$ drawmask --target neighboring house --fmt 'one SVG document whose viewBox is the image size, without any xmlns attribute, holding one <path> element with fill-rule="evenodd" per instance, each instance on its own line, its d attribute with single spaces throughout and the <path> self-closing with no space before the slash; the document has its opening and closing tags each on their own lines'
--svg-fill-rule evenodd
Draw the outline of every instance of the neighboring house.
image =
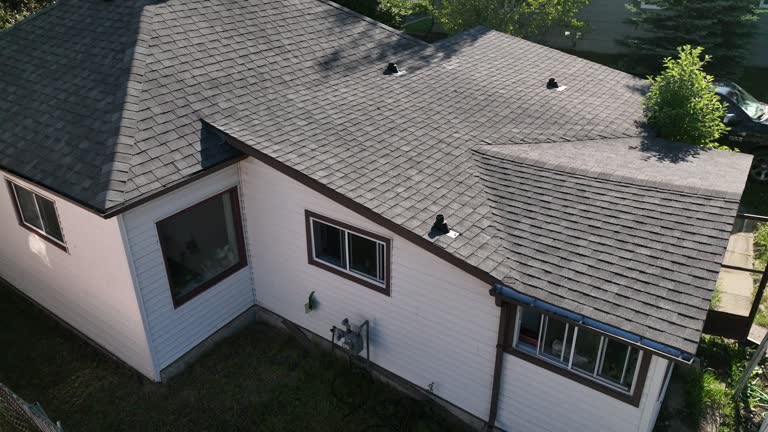
<svg viewBox="0 0 768 432">
<path fill-rule="evenodd" d="M 642 127 L 644 81 L 600 65 L 494 31 L 475 29 L 431 46 L 323 0 L 208 0 L 126 1 L 59 0 L 57 4 L 0 34 L 0 164 L 7 187 L 0 189 L 0 277 L 151 380 L 239 315 L 254 307 L 266 309 L 322 337 L 346 316 L 354 323 L 370 321 L 372 362 L 478 418 L 510 431 L 651 431 L 673 366 L 693 359 L 748 170 L 751 156 L 662 142 Z M 456 236 L 430 229 L 440 213 Z M 314 290 L 318 308 L 306 314 L 303 305 Z M 397 62 L 402 74 L 384 74 L 389 62 Z M 561 92 L 545 86 L 551 76 L 559 80 Z"/>
<path fill-rule="evenodd" d="M 626 21 L 631 15 L 625 4 L 633 2 L 639 7 L 650 9 L 659 9 L 651 2 L 635 0 L 591 0 L 589 4 L 579 13 L 579 17 L 588 23 L 588 29 L 584 32 L 581 39 L 575 39 L 571 36 L 565 37 L 562 32 L 553 32 L 547 39 L 547 44 L 553 47 L 574 49 L 581 51 L 611 54 L 618 54 L 626 52 L 626 48 L 619 44 L 619 40 L 638 33 L 635 27 Z M 756 32 L 751 41 L 750 55 L 744 59 L 747 66 L 760 67 L 768 67 L 768 14 L 762 14 Z M 768 9 L 768 0 L 754 0 L 756 8 Z"/>
</svg>

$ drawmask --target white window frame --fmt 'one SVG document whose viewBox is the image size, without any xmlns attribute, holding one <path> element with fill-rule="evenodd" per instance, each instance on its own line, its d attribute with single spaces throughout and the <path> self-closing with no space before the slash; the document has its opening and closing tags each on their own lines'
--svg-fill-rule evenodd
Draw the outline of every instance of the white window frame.
<svg viewBox="0 0 768 432">
<path fill-rule="evenodd" d="M 758 7 L 762 9 L 768 9 L 768 0 L 760 0 L 759 6 Z"/>
<path fill-rule="evenodd" d="M 55 200 L 50 199 L 30 189 L 20 185 L 12 181 L 7 180 L 11 187 L 14 201 L 20 222 L 27 228 L 38 234 L 48 240 L 66 249 L 66 239 L 59 214 L 58 208 Z M 18 197 L 17 187 L 23 189 L 33 195 L 36 211 L 40 220 L 41 225 L 43 225 L 43 231 L 26 221 Z M 58 225 L 62 235 L 62 241 L 52 236 L 45 231 L 46 224 L 39 207 L 38 199 L 43 199 L 52 203 L 55 212 Z"/>
<path fill-rule="evenodd" d="M 560 362 L 551 359 L 550 355 L 543 353 L 544 341 L 550 316 L 542 311 L 534 309 L 540 315 L 539 333 L 536 351 L 518 346 L 522 318 L 523 306 L 516 306 L 515 325 L 513 336 L 513 349 L 526 353 L 549 363 L 568 370 L 597 383 L 601 384 L 623 393 L 630 395 L 635 391 L 641 363 L 645 354 L 642 350 L 638 350 L 638 355 L 629 388 L 626 388 L 600 376 L 605 359 L 606 349 L 609 338 L 598 333 L 600 339 L 597 358 L 593 372 L 587 373 L 573 367 L 573 363 L 580 327 L 563 320 L 559 320 L 566 324 L 565 335 L 567 336 L 570 327 L 574 327 L 568 362 L 564 361 L 565 345 L 562 350 Z M 627 346 L 627 350 L 621 382 L 625 378 L 632 346 L 623 342 L 617 341 Z M 564 345 L 567 338 L 563 338 Z"/>
<path fill-rule="evenodd" d="M 345 273 L 370 283 L 372 283 L 384 289 L 386 288 L 387 274 L 387 244 L 379 240 L 366 235 L 358 231 L 348 229 L 324 220 L 309 216 L 310 223 L 311 251 L 313 260 L 335 268 Z M 314 223 L 319 223 L 333 227 L 339 230 L 343 233 L 343 245 L 344 249 L 343 260 L 344 267 L 335 265 L 319 258 L 316 254 L 314 227 Z M 377 274 L 381 275 L 381 279 L 371 277 L 371 276 L 351 269 L 350 264 L 349 234 L 351 233 L 360 237 L 374 242 L 377 247 L 377 255 L 376 259 L 377 265 Z"/>
</svg>

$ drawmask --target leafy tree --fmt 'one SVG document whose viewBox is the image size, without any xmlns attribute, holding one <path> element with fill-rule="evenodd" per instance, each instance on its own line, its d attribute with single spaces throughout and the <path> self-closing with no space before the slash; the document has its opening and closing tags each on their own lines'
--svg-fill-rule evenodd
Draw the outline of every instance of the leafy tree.
<svg viewBox="0 0 768 432">
<path fill-rule="evenodd" d="M 411 15 L 430 15 L 438 21 L 444 30 L 453 33 L 481 25 L 500 31 L 524 38 L 535 38 L 543 36 L 548 30 L 554 27 L 576 31 L 584 28 L 586 23 L 576 18 L 576 14 L 585 6 L 589 4 L 589 0 L 335 0 L 340 4 L 364 15 L 396 28 L 402 28 L 407 17 Z"/>
<path fill-rule="evenodd" d="M 53 3 L 56 0 L 0 0 L 0 30 L 7 28 L 19 22 L 28 16 Z"/>
<path fill-rule="evenodd" d="M 450 32 L 460 31 L 480 25 L 484 25 L 496 30 L 525 38 L 535 38 L 543 36 L 552 27 L 574 30 L 579 30 L 585 28 L 585 23 L 577 18 L 576 14 L 585 6 L 589 4 L 589 0 L 432 0 L 435 15 L 443 27 Z"/>
<path fill-rule="evenodd" d="M 686 45 L 678 48 L 679 58 L 668 57 L 664 61 L 664 70 L 657 77 L 650 77 L 651 88 L 645 99 L 645 109 L 649 123 L 657 129 L 661 136 L 670 140 L 712 148 L 726 148 L 719 145 L 716 140 L 729 129 L 721 122 L 727 111 L 714 91 L 713 77 L 703 71 L 704 64 L 710 60 L 710 56 L 701 57 L 704 48 Z"/>
<path fill-rule="evenodd" d="M 379 19 L 383 22 L 395 28 L 402 28 L 406 17 L 417 14 L 422 15 L 434 14 L 433 4 L 426 0 L 379 0 L 378 10 L 377 11 Z"/>
<path fill-rule="evenodd" d="M 677 47 L 685 45 L 702 46 L 715 60 L 707 66 L 709 71 L 719 76 L 727 76 L 735 78 L 740 74 L 745 56 L 749 53 L 751 39 L 756 32 L 757 20 L 761 11 L 757 8 L 758 0 L 652 0 L 653 4 L 659 6 L 660 10 L 640 8 L 637 0 L 626 6 L 633 13 L 629 21 L 640 31 L 638 35 L 628 36 L 620 42 L 631 49 L 635 57 L 644 56 L 660 59 L 675 54 Z"/>
</svg>

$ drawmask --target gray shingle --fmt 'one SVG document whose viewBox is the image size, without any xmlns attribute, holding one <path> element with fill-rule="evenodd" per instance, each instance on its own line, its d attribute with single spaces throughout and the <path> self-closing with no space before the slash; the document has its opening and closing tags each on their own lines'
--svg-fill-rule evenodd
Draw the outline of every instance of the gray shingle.
<svg viewBox="0 0 768 432">
<path fill-rule="evenodd" d="M 680 145 L 639 137 L 568 143 L 481 146 L 475 149 L 477 172 L 485 187 L 504 248 L 496 251 L 515 272 L 494 275 L 518 291 L 560 305 L 570 302 L 579 305 L 579 313 L 690 352 L 695 352 L 746 177 L 751 158 L 744 155 Z M 694 185 L 699 193 L 691 193 L 684 185 Z M 655 179 L 653 187 L 648 186 L 648 178 Z"/>
</svg>

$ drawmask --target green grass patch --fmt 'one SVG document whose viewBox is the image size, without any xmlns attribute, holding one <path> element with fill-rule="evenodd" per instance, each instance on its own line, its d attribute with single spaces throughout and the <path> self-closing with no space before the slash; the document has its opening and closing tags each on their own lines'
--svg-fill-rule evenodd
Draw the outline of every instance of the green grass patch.
<svg viewBox="0 0 768 432">
<path fill-rule="evenodd" d="M 715 288 L 710 301 L 710 309 L 715 310 L 717 310 L 722 300 L 722 291 L 721 284 L 718 280 L 718 282 L 716 282 Z"/>
<path fill-rule="evenodd" d="M 164 384 L 153 383 L 99 352 L 7 288 L 0 285 L 0 345 L 14 348 L 0 356 L 0 380 L 28 402 L 40 402 L 53 420 L 60 420 L 67 431 L 250 431 L 381 431 L 398 430 L 421 431 L 465 431 L 465 427 L 430 402 L 412 400 L 386 385 L 370 380 L 364 373 L 348 371 L 345 363 L 326 354 L 310 353 L 294 340 L 265 325 L 253 325 L 220 343 L 183 373 Z"/>
</svg>

